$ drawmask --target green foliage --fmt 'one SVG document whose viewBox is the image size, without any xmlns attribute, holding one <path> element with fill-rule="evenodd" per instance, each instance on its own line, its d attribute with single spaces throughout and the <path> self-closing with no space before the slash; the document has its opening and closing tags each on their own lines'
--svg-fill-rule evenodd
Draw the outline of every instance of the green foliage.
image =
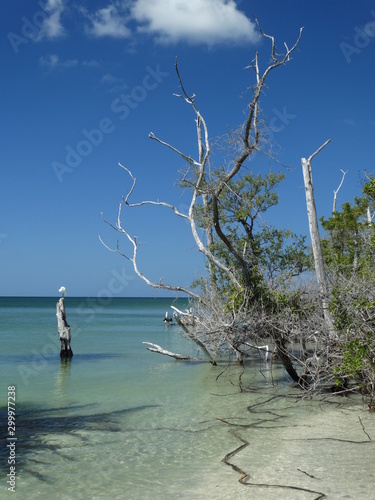
<svg viewBox="0 0 375 500">
<path fill-rule="evenodd" d="M 343 360 L 333 368 L 334 375 L 339 376 L 338 380 L 355 379 L 364 393 L 372 398 L 375 396 L 375 271 L 372 261 L 368 262 L 364 259 L 359 271 L 345 269 L 342 273 L 336 273 L 334 286 L 332 290 L 329 307 L 334 321 L 335 329 L 338 335 L 337 342 L 338 348 L 336 352 Z M 359 255 L 360 260 L 364 255 Z"/>
<path fill-rule="evenodd" d="M 241 290 L 233 290 L 232 293 L 229 293 L 227 302 L 226 303 L 225 308 L 226 312 L 236 312 L 238 311 L 244 306 L 245 302 L 245 292 L 244 288 L 239 289 Z"/>
<path fill-rule="evenodd" d="M 350 341 L 343 345 L 343 359 L 342 363 L 334 368 L 334 374 L 345 378 L 349 377 L 358 380 L 360 383 L 360 387 L 363 392 L 373 394 L 374 390 L 375 370 L 375 345 L 373 336 L 367 335 L 365 339 L 359 338 Z M 338 379 L 335 383 L 339 384 Z"/>
<path fill-rule="evenodd" d="M 278 201 L 278 196 L 275 189 L 285 177 L 285 174 L 271 172 L 263 176 L 249 173 L 235 180 L 228 181 L 227 188 L 221 193 L 220 202 L 221 216 L 227 225 L 240 223 L 245 230 L 251 231 L 257 218 L 264 213 L 271 207 L 277 205 Z"/>
<path fill-rule="evenodd" d="M 374 205 L 375 199 L 375 179 L 371 177 L 368 181 L 364 186 L 363 189 L 363 193 L 367 198 L 371 205 Z"/>
<path fill-rule="evenodd" d="M 259 301 L 272 304 L 275 300 L 271 292 L 280 288 L 285 292 L 291 279 L 309 267 L 309 257 L 305 244 L 305 238 L 295 235 L 289 230 L 280 229 L 267 225 L 264 220 L 264 214 L 278 203 L 278 196 L 275 190 L 284 178 L 285 174 L 270 172 L 264 175 L 248 173 L 228 182 L 219 197 L 218 204 L 220 226 L 240 259 L 234 257 L 233 253 L 223 241 L 213 232 L 213 243 L 209 250 L 228 267 L 234 271 L 242 286 L 237 288 L 220 269 L 215 269 L 216 282 L 221 294 L 227 297 L 229 309 L 241 307 L 245 299 L 250 302 Z M 195 217 L 202 229 L 209 229 L 212 224 L 212 208 L 209 197 L 206 206 L 196 206 Z M 213 178 L 221 179 L 225 172 L 222 168 L 212 173 Z"/>
<path fill-rule="evenodd" d="M 372 212 L 374 207 L 375 193 L 375 180 L 371 179 L 363 188 L 363 196 L 355 198 L 353 203 L 346 202 L 342 205 L 341 210 L 333 213 L 329 219 L 321 218 L 322 225 L 328 235 L 322 241 L 322 247 L 324 259 L 326 264 L 335 268 L 337 272 L 349 274 L 353 271 L 360 272 L 368 266 L 364 264 L 375 257 L 375 245 L 374 224 L 368 220 L 368 211 Z"/>
<path fill-rule="evenodd" d="M 339 332 L 346 332 L 351 325 L 352 320 L 344 301 L 342 297 L 342 291 L 340 286 L 334 286 L 331 292 L 331 299 L 329 303 L 329 309 L 332 315 L 334 321 L 335 329 Z"/>
<path fill-rule="evenodd" d="M 375 272 L 373 265 L 375 254 L 375 239 L 374 224 L 369 221 L 369 213 L 374 213 L 375 203 L 375 181 L 371 179 L 363 188 L 363 195 L 355 199 L 353 203 L 346 203 L 330 217 L 321 219 L 326 235 L 322 240 L 322 249 L 331 284 L 329 308 L 334 324 L 334 337 L 328 332 L 322 318 L 319 296 L 306 298 L 292 279 L 312 267 L 312 255 L 306 251 L 305 238 L 295 235 L 288 229 L 276 228 L 266 223 L 267 211 L 279 203 L 276 190 L 285 175 L 270 173 L 263 176 L 248 173 L 240 178 L 227 183 L 219 195 L 218 206 L 220 226 L 230 244 L 226 243 L 215 230 L 212 220 L 212 208 L 208 192 L 205 206 L 196 207 L 196 219 L 202 229 L 211 229 L 214 240 L 209 250 L 236 275 L 239 285 L 235 284 L 226 273 L 215 267 L 216 296 L 220 298 L 224 315 L 230 315 L 235 320 L 241 317 L 239 332 L 232 342 L 240 344 L 244 335 L 270 335 L 276 343 L 282 341 L 286 344 L 296 332 L 306 339 L 310 339 L 313 332 L 317 342 L 318 361 L 308 358 L 310 364 L 306 364 L 306 373 L 314 383 L 321 378 L 344 390 L 349 379 L 354 379 L 362 390 L 372 398 L 375 394 Z M 221 178 L 225 170 L 221 169 L 211 175 Z M 201 280 L 200 285 L 209 294 L 209 287 Z"/>
<path fill-rule="evenodd" d="M 368 345 L 364 345 L 360 339 L 355 339 L 344 346 L 343 355 L 344 360 L 341 366 L 341 372 L 343 372 L 350 376 L 358 378 L 361 374 L 364 369 L 365 364 L 369 356 L 370 352 Z"/>
</svg>

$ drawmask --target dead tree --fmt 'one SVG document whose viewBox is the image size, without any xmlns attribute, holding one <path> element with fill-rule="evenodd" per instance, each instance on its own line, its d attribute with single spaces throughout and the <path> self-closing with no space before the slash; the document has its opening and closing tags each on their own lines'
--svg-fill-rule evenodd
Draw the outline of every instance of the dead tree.
<svg viewBox="0 0 375 500">
<path fill-rule="evenodd" d="M 209 263 L 226 275 L 235 288 L 242 289 L 242 278 L 247 281 L 247 265 L 242 253 L 238 252 L 223 229 L 218 210 L 218 200 L 225 187 L 241 170 L 246 162 L 261 146 L 261 133 L 259 127 L 259 101 L 268 76 L 272 70 L 284 65 L 291 60 L 291 55 L 297 47 L 302 35 L 302 27 L 294 45 L 290 48 L 285 44 L 285 53 L 281 56 L 276 53 L 275 38 L 260 31 L 263 36 L 271 41 L 271 63 L 262 74 L 260 69 L 257 51 L 253 63 L 248 67 L 254 70 L 256 79 L 251 100 L 247 107 L 247 114 L 246 119 L 241 129 L 241 135 L 238 154 L 233 160 L 230 169 L 219 179 L 212 179 L 211 174 L 210 157 L 211 149 L 207 124 L 195 103 L 195 94 L 188 94 L 183 84 L 176 61 L 175 67 L 182 93 L 174 95 L 183 99 L 192 109 L 195 115 L 198 156 L 196 160 L 180 151 L 172 145 L 158 138 L 153 132 L 149 132 L 149 138 L 170 149 L 187 163 L 187 171 L 181 180 L 182 184 L 191 188 L 191 198 L 188 210 L 185 214 L 175 206 L 167 202 L 145 200 L 138 202 L 129 201 L 136 186 L 136 179 L 129 168 L 119 164 L 128 174 L 132 181 L 132 185 L 126 196 L 120 201 L 116 225 L 105 220 L 112 228 L 126 237 L 133 247 L 132 254 L 121 252 L 118 243 L 115 249 L 111 248 L 99 237 L 101 242 L 110 250 L 120 254 L 132 263 L 135 273 L 151 287 L 184 293 L 195 299 L 202 299 L 200 295 L 188 288 L 180 286 L 166 284 L 161 281 L 155 282 L 147 278 L 139 269 L 137 263 L 137 253 L 139 245 L 136 237 L 132 237 L 127 231 L 122 221 L 122 215 L 123 208 L 133 208 L 147 205 L 163 207 L 173 211 L 176 215 L 189 223 L 192 235 L 199 251 L 203 253 Z M 241 277 L 229 266 L 212 252 L 209 245 L 213 238 L 208 238 L 208 244 L 204 243 L 198 223 L 196 219 L 195 210 L 198 204 L 206 205 L 208 196 L 212 207 L 210 230 L 213 228 L 216 235 L 226 246 L 240 266 L 243 276 Z"/>
<path fill-rule="evenodd" d="M 185 161 L 187 166 L 179 184 L 190 191 L 191 196 L 188 208 L 185 212 L 168 202 L 145 200 L 137 202 L 131 201 L 136 184 L 136 179 L 130 169 L 120 164 L 121 168 L 128 174 L 131 180 L 131 187 L 121 201 L 118 209 L 117 222 L 113 224 L 104 219 L 113 229 L 125 237 L 133 248 L 129 253 L 120 250 L 119 241 L 113 249 L 99 238 L 103 245 L 112 252 L 116 252 L 132 263 L 135 273 L 150 286 L 154 288 L 184 293 L 208 310 L 211 304 L 220 302 L 216 297 L 217 286 L 215 273 L 220 273 L 239 295 L 244 289 L 253 287 L 251 272 L 243 250 L 239 251 L 221 219 L 219 206 L 221 198 L 227 187 L 237 176 L 241 175 L 251 156 L 262 148 L 262 137 L 259 114 L 259 102 L 269 75 L 273 70 L 287 64 L 298 45 L 302 35 L 302 28 L 295 42 L 291 48 L 284 44 L 285 49 L 282 55 L 277 54 L 274 37 L 266 34 L 258 26 L 262 35 L 270 42 L 271 61 L 263 72 L 261 70 L 257 51 L 253 61 L 247 69 L 253 69 L 255 76 L 255 83 L 252 88 L 251 101 L 247 104 L 245 121 L 238 132 L 238 140 L 230 166 L 220 175 L 212 175 L 213 170 L 210 163 L 211 155 L 211 147 L 206 120 L 197 108 L 195 94 L 188 93 L 185 89 L 176 60 L 175 69 L 182 93 L 176 95 L 189 105 L 193 112 L 195 119 L 197 138 L 197 155 L 196 159 L 184 153 L 169 143 L 157 137 L 152 131 L 149 138 L 166 147 Z M 205 257 L 208 264 L 210 285 L 216 285 L 207 287 L 210 297 L 189 288 L 165 283 L 161 280 L 156 282 L 146 277 L 138 267 L 137 256 L 139 245 L 137 238 L 129 234 L 123 221 L 125 211 L 146 205 L 166 208 L 173 211 L 175 215 L 188 223 L 197 248 Z M 228 332 L 215 329 L 211 332 L 199 322 L 193 326 L 198 334 L 188 336 L 204 346 L 208 353 L 220 348 L 222 342 L 228 348 L 236 349 L 237 342 L 232 340 L 231 336 L 236 330 L 235 317 L 224 319 L 222 326 L 228 323 Z M 233 263 L 219 256 L 212 248 L 213 238 L 221 242 L 227 250 Z M 197 216 L 197 209 L 204 209 L 209 206 L 206 224 L 202 225 Z M 213 355 L 208 355 L 213 360 Z"/>
<path fill-rule="evenodd" d="M 313 184 L 311 161 L 331 140 L 330 138 L 312 154 L 306 161 L 305 157 L 301 159 L 304 181 L 306 196 L 307 213 L 308 217 L 311 240 L 316 274 L 322 303 L 323 313 L 326 324 L 331 336 L 335 338 L 333 323 L 329 309 L 329 291 L 328 280 L 325 272 L 323 256 L 319 231 Z"/>
<path fill-rule="evenodd" d="M 66 315 L 64 297 L 66 293 L 65 287 L 62 287 L 58 290 L 63 294 L 59 300 L 56 305 L 56 312 L 58 327 L 58 336 L 61 344 L 60 358 L 72 358 L 73 354 L 70 343 L 71 341 L 71 336 L 70 327 L 66 320 Z"/>
</svg>

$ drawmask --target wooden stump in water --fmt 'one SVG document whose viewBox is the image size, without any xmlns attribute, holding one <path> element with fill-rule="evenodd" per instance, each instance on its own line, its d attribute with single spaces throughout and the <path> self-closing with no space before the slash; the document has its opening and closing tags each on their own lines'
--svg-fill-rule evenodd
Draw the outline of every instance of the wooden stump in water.
<svg viewBox="0 0 375 500">
<path fill-rule="evenodd" d="M 70 327 L 66 320 L 64 297 L 61 297 L 56 305 L 56 313 L 58 325 L 58 334 L 61 344 L 60 358 L 72 358 L 73 354 L 70 343 L 71 339 Z"/>
</svg>

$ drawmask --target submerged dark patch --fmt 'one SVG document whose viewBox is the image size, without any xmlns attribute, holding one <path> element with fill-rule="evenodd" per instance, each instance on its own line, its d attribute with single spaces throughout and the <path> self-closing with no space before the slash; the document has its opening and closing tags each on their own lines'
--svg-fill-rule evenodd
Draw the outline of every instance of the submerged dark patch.
<svg viewBox="0 0 375 500">
<path fill-rule="evenodd" d="M 42 482 L 49 482 L 48 477 L 33 470 L 33 466 L 44 462 L 34 457 L 47 450 L 51 451 L 65 460 L 74 461 L 74 457 L 63 452 L 66 447 L 62 444 L 46 443 L 45 438 L 52 434 L 60 434 L 64 436 L 71 436 L 80 441 L 81 445 L 90 446 L 90 440 L 85 437 L 78 435 L 79 431 L 106 432 L 121 432 L 123 423 L 122 417 L 127 414 L 155 408 L 160 405 L 142 405 L 108 412 L 82 413 L 91 409 L 96 405 L 91 403 L 86 405 L 72 405 L 55 408 L 40 408 L 29 405 L 18 405 L 17 412 L 17 469 L 31 474 Z M 8 472 L 7 457 L 8 452 L 6 446 L 2 446 L 0 450 L 0 470 Z M 2 436 L 6 435 L 6 425 L 7 407 L 0 407 L 0 431 Z"/>
</svg>

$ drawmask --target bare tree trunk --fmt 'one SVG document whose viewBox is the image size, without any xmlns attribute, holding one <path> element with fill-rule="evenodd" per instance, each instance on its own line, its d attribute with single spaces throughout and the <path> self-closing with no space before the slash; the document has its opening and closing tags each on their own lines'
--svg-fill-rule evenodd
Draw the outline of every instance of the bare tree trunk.
<svg viewBox="0 0 375 500">
<path fill-rule="evenodd" d="M 65 358 L 72 357 L 73 353 L 70 346 L 71 338 L 70 327 L 66 320 L 64 297 L 61 297 L 56 305 L 56 313 L 58 325 L 58 334 L 61 344 L 60 357 Z"/>
<path fill-rule="evenodd" d="M 304 378 L 299 376 L 294 366 L 286 349 L 282 340 L 277 338 L 275 340 L 276 352 L 274 353 L 278 356 L 284 367 L 286 371 L 293 381 L 300 385 L 302 387 L 306 387 L 306 382 Z"/>
<path fill-rule="evenodd" d="M 316 210 L 312 176 L 311 163 L 312 158 L 320 152 L 332 139 L 329 139 L 315 152 L 307 159 L 303 158 L 301 159 L 304 181 L 306 196 L 307 211 L 314 261 L 317 279 L 322 302 L 323 311 L 325 322 L 328 328 L 331 337 L 335 337 L 333 322 L 329 310 L 329 291 L 328 282 L 324 268 L 324 263 L 319 232 L 317 214 Z"/>
<path fill-rule="evenodd" d="M 338 187 L 334 192 L 333 207 L 332 212 L 333 214 L 336 210 L 337 195 L 342 186 L 343 182 L 344 182 L 345 176 L 346 175 L 348 171 L 343 171 L 341 168 L 342 175 L 343 173 L 341 181 Z"/>
</svg>

